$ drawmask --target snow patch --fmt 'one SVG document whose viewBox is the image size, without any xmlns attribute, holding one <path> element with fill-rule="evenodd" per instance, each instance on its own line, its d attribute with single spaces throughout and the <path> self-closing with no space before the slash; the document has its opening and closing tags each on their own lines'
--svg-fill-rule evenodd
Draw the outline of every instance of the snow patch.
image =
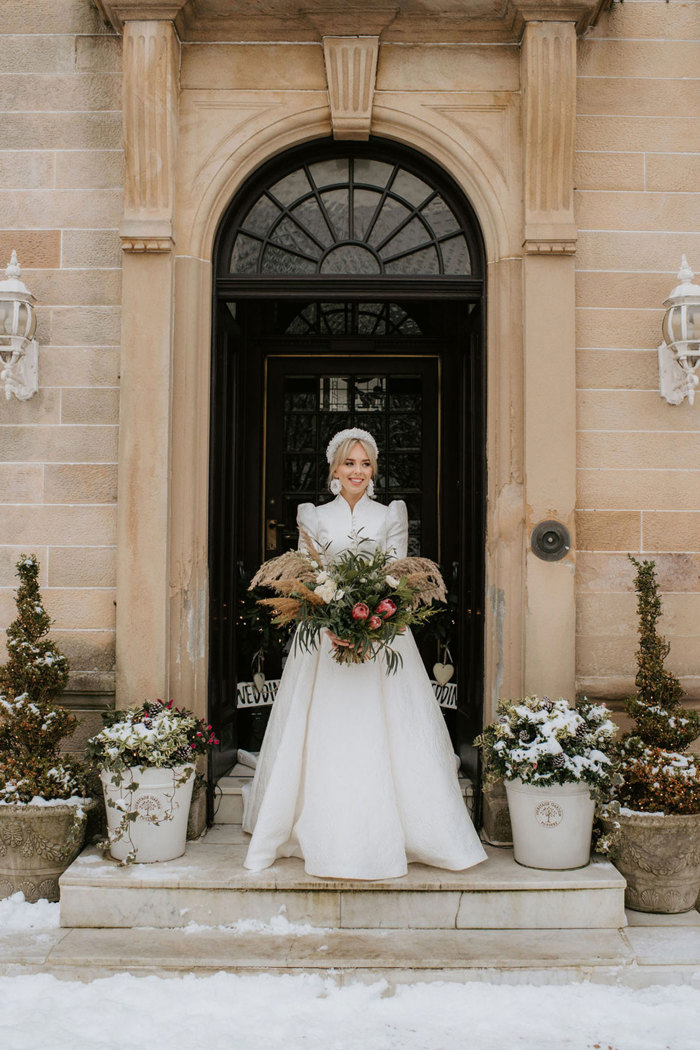
<svg viewBox="0 0 700 1050">
<path fill-rule="evenodd" d="M 20 891 L 0 901 L 0 935 L 7 933 L 21 930 L 58 928 L 60 924 L 59 911 L 59 904 L 42 899 L 34 903 L 27 902 L 24 893 Z"/>
<path fill-rule="evenodd" d="M 123 974 L 86 983 L 61 980 L 46 974 L 0 978 L 0 1046 L 21 1050 L 111 1050 L 141 1048 L 185 1050 L 203 1046 L 210 1050 L 377 1050 L 446 1050 L 451 1047 L 473 1050 L 589 1050 L 596 1045 L 617 1050 L 696 1050 L 700 989 L 669 985 L 638 990 L 588 983 L 543 986 L 437 982 L 400 985 L 392 995 L 387 982 L 337 984 L 334 980 L 311 974 L 243 976 L 219 973 L 206 977 L 139 977 Z"/>
</svg>

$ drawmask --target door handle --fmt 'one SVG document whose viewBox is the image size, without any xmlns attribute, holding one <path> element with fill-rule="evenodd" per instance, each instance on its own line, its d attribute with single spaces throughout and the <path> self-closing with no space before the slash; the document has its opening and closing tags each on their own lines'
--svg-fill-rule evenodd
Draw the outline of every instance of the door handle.
<svg viewBox="0 0 700 1050">
<path fill-rule="evenodd" d="M 277 530 L 284 527 L 284 523 L 271 519 L 267 519 L 266 524 L 266 546 L 268 550 L 275 550 L 277 547 Z"/>
</svg>

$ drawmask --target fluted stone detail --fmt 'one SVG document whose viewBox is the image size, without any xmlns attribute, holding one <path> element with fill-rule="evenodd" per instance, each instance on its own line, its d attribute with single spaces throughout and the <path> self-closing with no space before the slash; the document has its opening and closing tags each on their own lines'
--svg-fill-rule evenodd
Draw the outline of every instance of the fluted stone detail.
<svg viewBox="0 0 700 1050">
<path fill-rule="evenodd" d="M 522 47 L 522 71 L 524 94 L 523 125 L 524 151 L 525 251 L 537 253 L 563 252 L 568 255 L 575 250 L 576 234 L 573 206 L 573 170 L 576 103 L 576 36 L 574 22 L 529 22 L 526 27 Z"/>
<path fill-rule="evenodd" d="M 378 58 L 379 40 L 377 36 L 361 37 L 323 37 L 323 44 L 333 135 L 335 139 L 352 139 L 365 140 L 369 137 Z"/>
<path fill-rule="evenodd" d="M 126 163 L 124 217 L 122 232 L 124 250 L 153 250 L 149 244 L 159 245 L 154 250 L 163 251 L 162 239 L 172 237 L 172 218 L 174 205 L 179 66 L 179 45 L 173 24 L 167 21 L 131 21 L 125 23 L 123 65 L 123 120 Z"/>
</svg>

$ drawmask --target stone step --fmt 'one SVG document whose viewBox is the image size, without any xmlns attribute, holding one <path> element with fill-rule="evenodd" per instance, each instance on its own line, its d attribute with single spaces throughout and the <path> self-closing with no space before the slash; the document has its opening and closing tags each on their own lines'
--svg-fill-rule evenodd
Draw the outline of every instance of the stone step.
<svg viewBox="0 0 700 1050">
<path fill-rule="evenodd" d="M 89 981 L 122 973 L 171 977 L 194 973 L 201 976 L 224 972 L 246 975 L 311 973 L 336 982 L 385 979 L 390 987 L 417 981 L 485 981 L 512 984 L 593 980 L 640 985 L 692 979 L 698 963 L 698 936 L 691 962 L 682 967 L 646 965 L 651 976 L 644 978 L 623 932 L 614 930 L 544 931 L 389 930 L 341 930 L 279 933 L 274 931 L 193 926 L 183 929 L 92 929 L 50 930 L 39 936 L 27 930 L 3 936 L 0 976 L 46 972 L 64 979 Z"/>
<path fill-rule="evenodd" d="M 242 787 L 252 779 L 252 771 L 242 772 L 236 772 L 246 768 L 239 765 L 235 767 L 233 773 L 219 779 L 215 791 L 214 814 L 214 823 L 219 824 L 241 824 L 243 815 Z M 469 813 L 473 815 L 473 785 L 471 779 L 459 777 L 459 782 Z"/>
<path fill-rule="evenodd" d="M 376 882 L 323 878 L 306 874 L 301 860 L 286 857 L 262 872 L 249 872 L 242 866 L 249 838 L 235 825 L 215 825 L 198 841 L 189 843 L 184 857 L 162 864 L 121 866 L 103 858 L 93 847 L 86 849 L 61 877 L 61 925 L 69 927 L 185 927 L 192 923 L 210 926 L 228 925 L 245 919 L 268 923 L 282 914 L 288 922 L 324 929 L 614 929 L 624 926 L 624 880 L 610 863 L 599 859 L 582 869 L 558 873 L 525 868 L 515 863 L 511 850 L 487 847 L 488 861 L 460 873 L 412 864 L 406 877 Z"/>
</svg>

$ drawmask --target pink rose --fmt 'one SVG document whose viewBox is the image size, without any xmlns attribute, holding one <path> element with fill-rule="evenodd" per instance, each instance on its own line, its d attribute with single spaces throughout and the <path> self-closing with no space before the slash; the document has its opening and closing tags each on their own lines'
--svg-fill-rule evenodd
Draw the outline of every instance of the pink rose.
<svg viewBox="0 0 700 1050">
<path fill-rule="evenodd" d="M 374 615 L 369 618 L 368 623 L 369 628 L 375 630 L 382 626 L 382 621 L 380 617 L 376 615 Z"/>
<path fill-rule="evenodd" d="M 375 612 L 380 616 L 386 619 L 392 616 L 396 612 L 397 606 L 391 599 L 385 598 L 377 605 Z"/>
<path fill-rule="evenodd" d="M 369 607 L 365 603 L 359 602 L 352 607 L 352 617 L 356 620 L 364 620 L 368 618 L 370 613 Z"/>
</svg>

